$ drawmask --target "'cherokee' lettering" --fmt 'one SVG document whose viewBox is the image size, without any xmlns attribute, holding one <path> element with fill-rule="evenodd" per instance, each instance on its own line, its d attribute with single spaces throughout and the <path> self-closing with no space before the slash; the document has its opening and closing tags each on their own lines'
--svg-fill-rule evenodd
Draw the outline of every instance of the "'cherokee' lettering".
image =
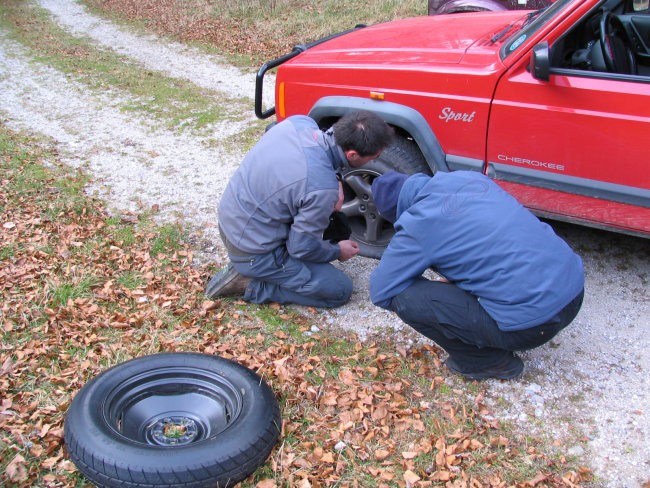
<svg viewBox="0 0 650 488">
<path fill-rule="evenodd" d="M 511 163 L 526 165 L 538 168 L 541 168 L 559 171 L 565 171 L 565 165 L 528 159 L 524 158 L 508 156 L 499 153 L 498 158 L 500 161 L 513 162 Z"/>
<path fill-rule="evenodd" d="M 475 111 L 470 113 L 462 112 L 454 112 L 451 107 L 444 107 L 438 117 L 446 122 L 453 121 L 472 122 L 475 115 Z"/>
</svg>

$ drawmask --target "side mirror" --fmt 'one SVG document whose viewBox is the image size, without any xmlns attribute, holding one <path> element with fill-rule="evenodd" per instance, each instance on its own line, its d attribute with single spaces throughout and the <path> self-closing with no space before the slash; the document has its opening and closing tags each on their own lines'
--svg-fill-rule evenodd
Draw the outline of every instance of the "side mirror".
<svg viewBox="0 0 650 488">
<path fill-rule="evenodd" d="M 535 79 L 545 81 L 549 81 L 550 77 L 550 68 L 549 49 L 548 42 L 543 42 L 533 47 L 532 56 L 530 66 L 530 71 Z"/>
</svg>

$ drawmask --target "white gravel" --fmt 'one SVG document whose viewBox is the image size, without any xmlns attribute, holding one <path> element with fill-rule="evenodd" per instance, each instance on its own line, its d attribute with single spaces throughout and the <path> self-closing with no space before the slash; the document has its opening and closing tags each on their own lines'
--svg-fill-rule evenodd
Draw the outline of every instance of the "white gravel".
<svg viewBox="0 0 650 488">
<path fill-rule="evenodd" d="M 523 379 L 512 382 L 488 381 L 487 403 L 492 406 L 492 415 L 520 424 L 523 431 L 544 431 L 552 435 L 573 440 L 562 449 L 579 458 L 598 475 L 598 485 L 614 488 L 638 488 L 650 480 L 650 241 L 558 224 L 557 229 L 584 258 L 587 284 L 584 306 L 574 323 L 546 346 L 523 354 L 527 368 Z M 211 258 L 222 262 L 224 254 L 216 233 L 216 206 L 223 188 L 244 154 L 220 146 L 218 142 L 242 129 L 246 122 L 215 125 L 210 139 L 162 128 L 145 118 L 119 111 L 118 103 L 126 97 L 122 93 L 93 93 L 68 76 L 33 61 L 25 49 L 0 32 L 0 120 L 8 126 L 51 137 L 68 164 L 83 168 L 94 179 L 88 191 L 102 196 L 116 211 L 137 211 L 159 205 L 161 221 L 180 221 L 212 244 L 202 249 Z M 145 68 L 230 96 L 250 98 L 251 115 L 254 75 L 226 65 L 221 58 L 151 36 L 138 34 L 94 16 L 72 0 L 37 0 L 63 28 L 138 61 Z M 372 306 L 367 295 L 368 276 L 376 261 L 359 258 L 340 266 L 353 276 L 356 292 L 348 305 L 336 310 L 319 312 L 324 326 L 352 329 L 362 335 L 377 331 L 390 331 L 410 342 L 418 338 L 391 314 Z M 451 376 L 449 382 L 461 381 Z"/>
<path fill-rule="evenodd" d="M 138 61 L 146 68 L 164 73 L 169 76 L 186 80 L 200 87 L 225 93 L 234 97 L 249 98 L 254 92 L 255 78 L 243 73 L 240 69 L 226 65 L 222 56 L 208 55 L 179 43 L 171 42 L 160 42 L 156 36 L 137 34 L 99 18 L 88 14 L 84 7 L 70 0 L 38 0 L 40 6 L 50 11 L 58 23 L 72 34 L 88 37 L 118 53 Z M 267 94 L 272 95 L 273 90 L 269 89 Z M 217 66 L 218 72 L 214 71 Z"/>
</svg>

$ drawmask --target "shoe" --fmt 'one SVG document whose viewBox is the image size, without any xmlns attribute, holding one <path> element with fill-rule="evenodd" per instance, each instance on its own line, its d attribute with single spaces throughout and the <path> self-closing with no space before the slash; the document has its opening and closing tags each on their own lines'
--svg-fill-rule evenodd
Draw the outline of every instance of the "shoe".
<svg viewBox="0 0 650 488">
<path fill-rule="evenodd" d="M 210 300 L 220 296 L 228 296 L 243 295 L 247 287 L 250 282 L 250 278 L 244 276 L 239 273 L 230 264 L 218 272 L 211 278 L 206 287 L 205 294 Z"/>
<path fill-rule="evenodd" d="M 456 362 L 450 356 L 445 362 L 446 366 L 453 372 L 471 380 L 477 380 L 479 381 L 494 378 L 504 380 L 514 379 L 522 375 L 524 368 L 524 363 L 516 354 L 512 353 L 512 355 L 505 358 L 499 363 L 493 366 L 477 372 L 463 372 Z"/>
</svg>

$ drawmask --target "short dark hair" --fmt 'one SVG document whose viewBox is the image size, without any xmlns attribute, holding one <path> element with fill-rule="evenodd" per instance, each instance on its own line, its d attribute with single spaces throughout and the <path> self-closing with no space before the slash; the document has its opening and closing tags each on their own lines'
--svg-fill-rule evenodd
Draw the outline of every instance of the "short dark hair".
<svg viewBox="0 0 650 488">
<path fill-rule="evenodd" d="M 394 135 L 394 131 L 381 117 L 374 113 L 366 110 L 349 111 L 334 124 L 334 136 L 337 144 L 345 151 L 350 150 L 354 150 L 361 156 L 372 156 L 378 153 L 392 143 Z"/>
</svg>

